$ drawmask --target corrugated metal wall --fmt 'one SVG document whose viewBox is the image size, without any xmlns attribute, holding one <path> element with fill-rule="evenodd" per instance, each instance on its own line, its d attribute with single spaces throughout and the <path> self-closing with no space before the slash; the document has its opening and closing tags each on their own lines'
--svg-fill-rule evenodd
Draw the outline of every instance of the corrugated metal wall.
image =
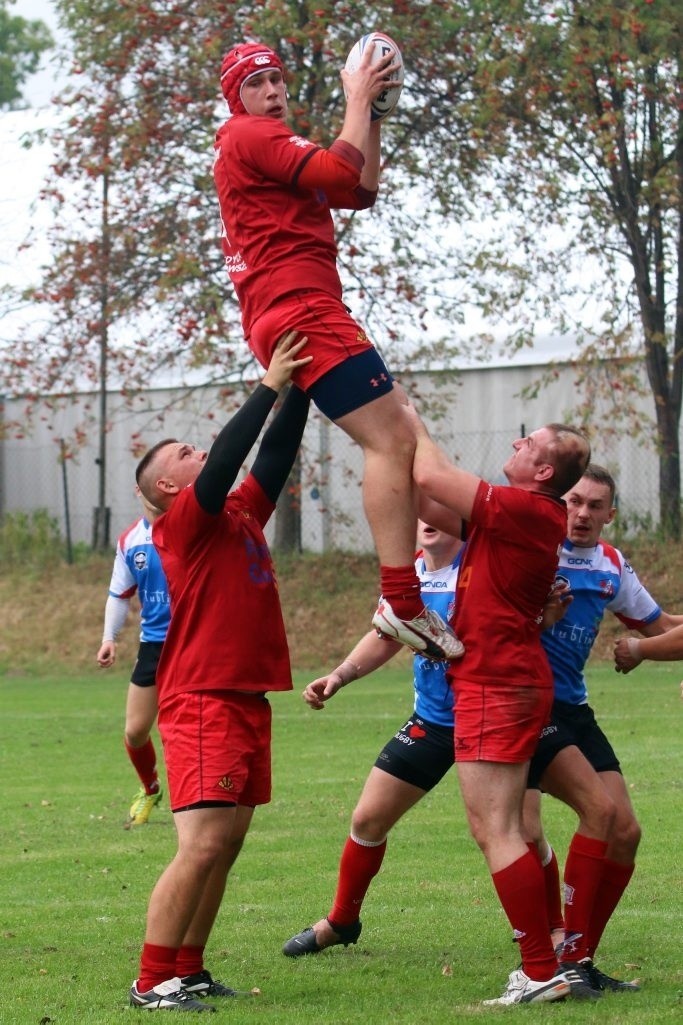
<svg viewBox="0 0 683 1025">
<path fill-rule="evenodd" d="M 460 465 L 492 481 L 502 481 L 501 468 L 516 437 L 550 421 L 572 422 L 578 400 L 571 366 L 558 366 L 556 379 L 531 400 L 523 400 L 519 394 L 539 377 L 539 366 L 480 367 L 460 371 L 457 376 L 433 374 L 403 375 L 402 383 L 420 397 L 419 406 L 433 435 Z M 39 421 L 29 437 L 8 437 L 0 443 L 0 513 L 45 508 L 64 525 L 65 481 L 70 509 L 72 541 L 91 543 L 98 491 L 96 427 L 88 430 L 88 442 L 67 462 L 65 474 L 59 459 L 59 438 L 69 437 L 97 397 L 84 394 Z M 176 437 L 206 448 L 244 396 L 237 391 L 222 408 L 217 387 L 202 387 L 187 396 L 175 389 L 155 389 L 137 396 L 131 409 L 116 394 L 109 397 L 110 430 L 107 436 L 107 505 L 111 510 L 111 541 L 139 513 L 133 480 L 137 456 L 133 455 L 131 437 L 147 447 L 164 437 Z M 361 490 L 362 460 L 360 451 L 340 430 L 313 411 L 305 434 L 302 464 L 302 546 L 309 551 L 333 549 L 371 551 L 372 543 L 362 510 Z M 658 520 L 658 465 L 653 444 L 645 445 L 626 428 L 616 433 L 599 429 L 608 425 L 608 403 L 594 411 L 594 460 L 606 464 L 618 480 L 622 513 Z M 8 422 L 19 415 L 23 405 L 18 399 L 5 402 L 5 417 Z M 647 401 L 642 402 L 644 414 L 652 415 Z"/>
</svg>

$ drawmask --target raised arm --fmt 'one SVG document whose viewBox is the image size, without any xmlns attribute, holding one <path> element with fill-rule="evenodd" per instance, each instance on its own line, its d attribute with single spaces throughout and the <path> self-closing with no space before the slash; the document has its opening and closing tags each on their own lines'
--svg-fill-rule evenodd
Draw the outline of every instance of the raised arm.
<svg viewBox="0 0 683 1025">
<path fill-rule="evenodd" d="M 220 512 L 241 468 L 257 439 L 282 387 L 290 380 L 292 374 L 297 367 L 309 362 L 311 358 L 298 356 L 307 339 L 298 337 L 297 332 L 289 332 L 278 341 L 269 367 L 261 383 L 221 431 L 215 440 L 194 486 L 198 502 L 206 512 L 216 515 Z"/>
<path fill-rule="evenodd" d="M 460 468 L 451 462 L 443 451 L 431 438 L 423 422 L 413 407 L 409 406 L 406 411 L 414 425 L 417 441 L 413 467 L 413 475 L 420 494 L 420 518 L 445 530 L 449 530 L 448 526 L 435 522 L 435 516 L 441 518 L 439 506 L 456 513 L 465 521 L 470 521 L 473 506 L 482 478 Z"/>
<path fill-rule="evenodd" d="M 332 208 L 366 209 L 374 205 L 379 185 L 381 166 L 381 121 L 371 121 L 370 105 L 373 98 L 386 87 L 386 69 L 382 66 L 391 60 L 390 56 L 374 68 L 369 64 L 371 51 L 367 48 L 360 66 L 355 73 L 341 72 L 347 99 L 346 115 L 340 134 L 327 150 L 318 150 L 307 162 L 300 174 L 299 180 L 302 187 L 323 187 Z"/>
<path fill-rule="evenodd" d="M 392 54 L 388 54 L 373 65 L 371 48 L 367 46 L 357 70 L 352 73 L 342 70 L 341 76 L 346 98 L 346 108 L 344 121 L 337 141 L 349 143 L 362 153 L 367 163 L 361 182 L 364 187 L 371 190 L 377 188 L 379 177 L 379 149 L 380 131 L 379 122 L 371 122 L 371 103 L 387 87 L 387 80 L 398 68 L 392 61 Z"/>
<path fill-rule="evenodd" d="M 275 503 L 290 473 L 302 439 L 310 404 L 308 397 L 296 386 L 292 385 L 280 409 L 265 433 L 251 471 L 270 500 Z"/>
</svg>

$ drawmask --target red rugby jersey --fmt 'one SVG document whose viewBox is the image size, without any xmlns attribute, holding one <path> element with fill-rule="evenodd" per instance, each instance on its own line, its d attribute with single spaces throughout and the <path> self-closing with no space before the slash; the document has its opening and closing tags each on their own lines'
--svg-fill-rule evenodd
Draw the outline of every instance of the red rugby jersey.
<svg viewBox="0 0 683 1025">
<path fill-rule="evenodd" d="M 238 115 L 229 119 L 218 131 L 215 144 L 214 176 L 220 205 L 222 228 L 222 246 L 229 275 L 235 287 L 241 308 L 244 333 L 248 339 L 252 322 L 281 296 L 300 289 L 319 289 L 341 299 L 341 285 L 336 264 L 337 251 L 329 198 L 324 190 L 300 187 L 298 178 L 305 165 L 320 148 L 314 143 L 297 135 L 282 121 L 269 117 Z M 334 206 L 356 208 L 359 204 L 350 189 L 342 201 L 335 202 Z M 352 168 L 356 185 L 360 180 L 360 169 Z"/>
<path fill-rule="evenodd" d="M 251 473 L 228 497 L 220 515 L 206 514 L 196 499 L 194 486 L 189 486 L 176 497 L 170 509 L 153 523 L 153 540 L 161 558 L 171 597 L 171 620 L 157 672 L 160 704 L 178 692 L 211 689 L 234 689 L 252 691 L 292 690 L 289 654 L 272 559 L 262 529 L 275 508 Z"/>
<path fill-rule="evenodd" d="M 540 638 L 543 609 L 554 581 L 559 552 L 567 530 L 567 514 L 564 502 L 541 494 L 513 487 L 492 485 L 482 480 L 477 492 L 468 529 L 468 539 L 457 583 L 454 629 L 466 648 L 464 657 L 450 665 L 454 679 L 483 680 L 514 685 L 552 687 L 552 674 Z"/>
</svg>

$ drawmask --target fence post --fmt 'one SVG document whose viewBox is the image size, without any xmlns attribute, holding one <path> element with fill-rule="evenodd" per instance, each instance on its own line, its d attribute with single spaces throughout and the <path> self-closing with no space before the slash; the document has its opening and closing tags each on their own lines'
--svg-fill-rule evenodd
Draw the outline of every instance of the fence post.
<svg viewBox="0 0 683 1025">
<path fill-rule="evenodd" d="M 73 555 L 70 514 L 68 483 L 66 464 L 66 447 L 64 439 L 60 438 L 60 451 L 62 474 L 62 481 L 64 513 L 66 544 L 66 559 L 68 564 L 73 564 Z"/>
</svg>

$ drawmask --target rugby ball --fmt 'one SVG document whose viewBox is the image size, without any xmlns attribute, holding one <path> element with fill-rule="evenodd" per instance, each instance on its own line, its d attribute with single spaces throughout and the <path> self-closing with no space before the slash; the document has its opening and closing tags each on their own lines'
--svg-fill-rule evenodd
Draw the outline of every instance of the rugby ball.
<svg viewBox="0 0 683 1025">
<path fill-rule="evenodd" d="M 348 55 L 345 65 L 345 70 L 352 75 L 357 69 L 361 61 L 363 54 L 368 46 L 373 47 L 372 63 L 374 64 L 391 52 L 393 59 L 393 63 L 399 64 L 399 69 L 388 82 L 386 89 L 376 97 L 371 106 L 371 120 L 375 121 L 384 119 L 395 109 L 402 91 L 404 80 L 404 68 L 402 56 L 398 46 L 388 35 L 380 32 L 373 32 L 365 35 L 355 43 Z"/>
</svg>

